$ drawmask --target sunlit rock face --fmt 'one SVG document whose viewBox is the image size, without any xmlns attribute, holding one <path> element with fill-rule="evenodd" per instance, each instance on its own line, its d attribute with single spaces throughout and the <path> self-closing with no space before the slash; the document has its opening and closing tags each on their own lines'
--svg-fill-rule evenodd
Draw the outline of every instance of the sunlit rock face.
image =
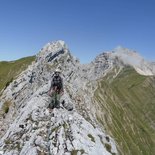
<svg viewBox="0 0 155 155">
<path fill-rule="evenodd" d="M 100 125 L 95 115 L 97 111 L 93 101 L 93 96 L 95 89 L 97 86 L 97 79 L 105 75 L 105 73 L 112 69 L 113 65 L 112 60 L 110 59 L 108 54 L 99 59 L 98 57 L 92 63 L 85 65 L 80 63 L 78 59 L 72 56 L 66 44 L 62 41 L 54 41 L 56 42 L 49 43 L 42 48 L 36 56 L 36 60 L 11 83 L 2 93 L 0 100 L 0 154 L 5 155 L 42 155 L 46 154 L 55 155 L 69 155 L 76 154 L 103 155 L 118 154 L 115 142 L 104 130 Z M 47 93 L 49 89 L 54 70 L 58 68 L 61 70 L 61 75 L 64 82 L 64 94 L 61 98 L 61 105 L 59 109 L 55 108 L 51 113 L 47 108 L 51 100 Z"/>
</svg>

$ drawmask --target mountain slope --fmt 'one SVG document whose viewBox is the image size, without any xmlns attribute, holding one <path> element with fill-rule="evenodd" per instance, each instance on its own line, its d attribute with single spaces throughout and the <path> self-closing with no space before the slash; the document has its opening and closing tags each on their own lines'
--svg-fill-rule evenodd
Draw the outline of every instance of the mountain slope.
<svg viewBox="0 0 155 155">
<path fill-rule="evenodd" d="M 91 100 L 91 96 L 86 87 L 88 80 L 86 71 L 76 58 L 71 55 L 69 50 L 63 41 L 57 41 L 55 42 L 49 43 L 43 47 L 36 57 L 36 61 L 24 71 L 4 90 L 2 95 L 0 98 L 0 107 L 1 111 L 0 116 L 0 124 L 1 128 L 0 133 L 0 151 L 2 151 L 4 155 L 52 155 L 77 155 L 81 154 L 98 155 L 98 154 L 103 155 L 118 154 L 114 140 L 98 125 L 96 120 L 90 112 Z M 56 68 L 61 69 L 64 82 L 64 86 L 65 92 L 61 99 L 61 104 L 64 99 L 65 103 L 58 109 L 54 109 L 50 114 L 47 108 L 52 99 L 47 94 L 49 88 L 53 73 Z"/>
<path fill-rule="evenodd" d="M 27 68 L 27 66 L 31 64 L 31 62 L 35 60 L 35 56 L 31 56 L 33 57 L 28 57 L 24 58 L 14 61 L 9 61 L 11 62 L 4 61 L 0 62 L 0 91 L 4 88 L 8 86 L 10 82 L 12 82 L 14 78 Z"/>
<path fill-rule="evenodd" d="M 80 64 L 79 60 L 72 56 L 66 44 L 62 41 L 58 41 L 46 44 L 36 56 L 36 60 L 4 89 L 0 98 L 0 152 L 4 155 L 45 155 L 49 154 L 56 155 L 77 155 L 81 154 L 98 155 L 114 155 L 118 154 L 125 155 L 153 155 L 155 146 L 155 92 L 155 64 L 146 61 L 134 51 L 120 47 L 113 50 L 99 55 L 89 64 Z M 64 94 L 61 98 L 61 105 L 60 109 L 54 109 L 50 114 L 47 108 L 52 99 L 46 94 L 50 87 L 50 83 L 55 69 L 59 69 L 62 71 L 61 75 L 64 81 Z"/>
<path fill-rule="evenodd" d="M 132 67 L 126 67 L 114 78 L 114 72 L 109 73 L 103 78 L 99 81 L 97 89 L 95 93 L 95 103 L 98 104 L 100 112 L 97 116 L 100 123 L 105 125 L 106 123 L 106 128 L 109 133 L 114 137 L 117 142 L 119 146 L 119 150 L 122 154 L 131 155 L 135 154 L 142 155 L 153 155 L 155 151 L 155 114 L 154 116 L 155 110 L 155 77 L 151 77 L 139 75 Z"/>
</svg>

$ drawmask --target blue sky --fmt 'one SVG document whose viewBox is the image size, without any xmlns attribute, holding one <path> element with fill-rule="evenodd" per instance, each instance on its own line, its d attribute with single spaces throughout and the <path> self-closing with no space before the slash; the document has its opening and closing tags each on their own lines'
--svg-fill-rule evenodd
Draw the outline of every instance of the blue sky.
<svg viewBox="0 0 155 155">
<path fill-rule="evenodd" d="M 73 55 L 79 58 L 83 64 L 91 61 L 101 52 L 114 49 L 116 46 L 121 45 L 128 48 L 136 50 L 138 52 L 147 59 L 155 61 L 155 8 L 155 0 L 81 0 L 12 0 L 1 0 L 0 3 L 0 60 L 12 60 L 27 56 L 36 54 L 46 43 L 60 39 L 65 41 L 69 47 Z"/>
</svg>

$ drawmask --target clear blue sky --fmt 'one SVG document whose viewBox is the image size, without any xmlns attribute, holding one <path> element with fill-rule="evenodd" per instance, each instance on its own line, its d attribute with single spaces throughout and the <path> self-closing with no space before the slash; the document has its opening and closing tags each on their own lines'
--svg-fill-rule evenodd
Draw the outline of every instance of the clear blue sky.
<svg viewBox="0 0 155 155">
<path fill-rule="evenodd" d="M 95 56 L 104 51 L 112 49 L 119 45 L 135 50 L 147 59 L 155 60 L 155 0 L 0 0 L 0 60 L 13 60 L 22 57 L 36 54 L 46 43 L 60 39 L 65 41 L 69 47 L 73 55 L 79 58 L 83 64 L 95 58 Z"/>
</svg>

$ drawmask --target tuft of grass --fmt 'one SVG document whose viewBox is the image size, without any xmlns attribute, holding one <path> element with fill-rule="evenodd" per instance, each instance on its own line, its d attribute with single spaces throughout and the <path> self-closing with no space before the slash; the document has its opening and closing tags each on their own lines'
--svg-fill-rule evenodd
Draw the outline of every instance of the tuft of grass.
<svg viewBox="0 0 155 155">
<path fill-rule="evenodd" d="M 30 56 L 32 57 L 27 57 L 14 61 L 9 61 L 11 62 L 4 61 L 0 62 L 0 91 L 8 86 L 16 77 L 17 76 L 28 67 L 28 64 L 29 66 L 32 62 L 33 61 L 35 60 L 35 56 Z"/>
<path fill-rule="evenodd" d="M 14 142 L 9 139 L 5 139 L 4 142 L 6 145 L 13 144 L 13 143 Z"/>
<path fill-rule="evenodd" d="M 114 73 L 110 73 L 110 75 L 105 76 L 98 84 L 98 88 L 95 92 L 94 97 L 96 102 L 94 102 L 100 106 L 100 112 L 98 112 L 97 117 L 98 121 L 105 127 L 107 132 L 115 138 L 117 142 L 120 154 L 124 154 L 129 155 L 133 154 L 144 155 L 154 155 L 155 149 L 155 114 L 154 116 L 155 110 L 155 77 L 150 77 L 139 75 L 133 68 L 129 67 L 125 67 L 118 75 L 117 77 L 113 78 Z"/>
<path fill-rule="evenodd" d="M 13 77 L 8 81 L 7 82 L 4 89 L 6 89 L 13 80 Z"/>
<path fill-rule="evenodd" d="M 80 150 L 81 154 L 84 154 L 86 152 L 82 149 Z"/>
<path fill-rule="evenodd" d="M 40 150 L 37 151 L 38 155 L 46 155 L 48 154 L 43 151 L 38 151 Z"/>
<path fill-rule="evenodd" d="M 79 150 L 72 150 L 71 153 L 71 155 L 77 155 L 77 154 Z"/>
<path fill-rule="evenodd" d="M 68 129 L 68 126 L 66 122 L 64 122 L 63 127 L 64 129 Z"/>
<path fill-rule="evenodd" d="M 14 145 L 16 149 L 20 152 L 22 149 L 19 142 L 18 142 Z"/>
<path fill-rule="evenodd" d="M 9 112 L 9 109 L 12 103 L 10 100 L 8 100 L 4 102 L 2 108 L 3 113 L 6 114 Z"/>
<path fill-rule="evenodd" d="M 105 147 L 107 151 L 111 153 L 111 145 L 107 143 L 105 143 Z"/>
<path fill-rule="evenodd" d="M 73 150 L 71 151 L 71 155 L 77 155 L 78 152 L 82 152 L 80 153 L 83 154 L 86 152 L 82 149 L 80 150 Z"/>
<path fill-rule="evenodd" d="M 56 127 L 51 130 L 53 132 L 51 133 L 56 132 L 59 130 L 60 126 L 58 126 Z"/>
<path fill-rule="evenodd" d="M 90 134 L 88 134 L 88 136 L 91 140 L 91 141 L 95 143 L 95 138 Z"/>
</svg>

